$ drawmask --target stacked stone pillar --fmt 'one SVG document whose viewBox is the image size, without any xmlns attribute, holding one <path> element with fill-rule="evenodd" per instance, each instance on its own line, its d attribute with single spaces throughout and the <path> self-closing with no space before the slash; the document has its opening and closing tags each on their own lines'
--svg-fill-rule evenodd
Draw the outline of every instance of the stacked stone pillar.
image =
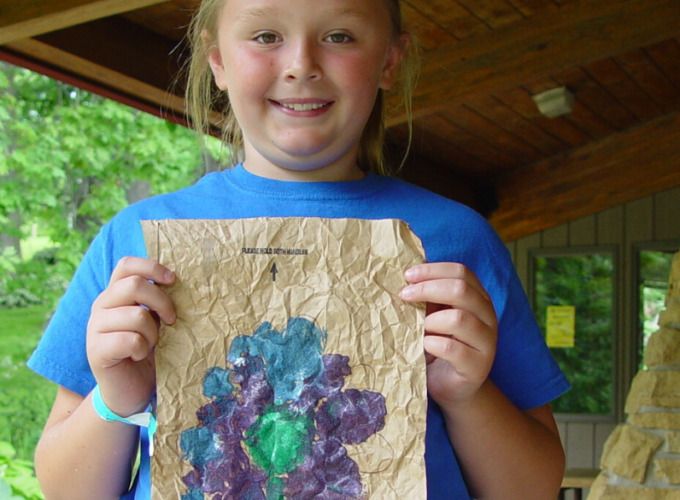
<svg viewBox="0 0 680 500">
<path fill-rule="evenodd" d="M 680 252 L 674 256 L 665 303 L 666 309 L 660 315 L 660 329 L 649 338 L 644 361 L 649 369 L 636 373 L 626 403 L 627 422 L 618 426 L 605 443 L 601 463 L 601 472 L 591 489 L 588 500 L 680 500 Z"/>
</svg>

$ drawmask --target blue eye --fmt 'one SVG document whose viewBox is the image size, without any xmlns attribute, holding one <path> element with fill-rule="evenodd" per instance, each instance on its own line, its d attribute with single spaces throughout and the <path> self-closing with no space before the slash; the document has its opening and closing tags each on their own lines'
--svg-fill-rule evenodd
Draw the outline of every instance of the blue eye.
<svg viewBox="0 0 680 500">
<path fill-rule="evenodd" d="M 330 41 L 331 43 L 335 43 L 339 44 L 351 42 L 353 39 L 348 35 L 344 33 L 332 33 L 326 37 L 326 40 Z"/>
</svg>

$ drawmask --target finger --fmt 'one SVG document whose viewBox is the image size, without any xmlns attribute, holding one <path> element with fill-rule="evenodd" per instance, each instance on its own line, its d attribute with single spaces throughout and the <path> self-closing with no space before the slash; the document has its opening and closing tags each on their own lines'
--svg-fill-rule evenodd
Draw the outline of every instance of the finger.
<svg viewBox="0 0 680 500">
<path fill-rule="evenodd" d="M 459 279 L 436 279 L 409 285 L 401 291 L 401 298 L 409 302 L 428 302 L 447 305 L 457 309 L 461 309 L 473 314 L 486 324 L 495 327 L 496 323 L 496 318 L 493 304 L 480 294 L 478 290 L 465 280 Z"/>
<path fill-rule="evenodd" d="M 136 275 L 152 281 L 155 283 L 168 285 L 173 283 L 175 279 L 174 273 L 168 268 L 153 260 L 144 258 L 127 256 L 120 259 L 113 271 L 110 278 L 110 284 L 122 279 Z"/>
<path fill-rule="evenodd" d="M 435 361 L 437 358 L 428 352 L 426 350 L 425 355 L 426 366 L 427 365 L 428 365 Z"/>
<path fill-rule="evenodd" d="M 426 317 L 425 322 L 425 329 L 428 334 L 437 334 L 453 338 L 475 350 L 484 353 L 494 352 L 496 344 L 496 335 L 495 330 L 481 321 L 475 316 L 465 311 L 458 309 L 448 309 L 436 312 Z"/>
<path fill-rule="evenodd" d="M 109 286 L 95 301 L 93 305 L 93 311 L 98 308 L 111 309 L 126 306 L 142 305 L 157 313 L 161 320 L 168 324 L 172 324 L 176 316 L 173 303 L 168 295 L 155 285 L 140 275 L 134 275 L 112 282 Z"/>
<path fill-rule="evenodd" d="M 442 336 L 433 335 L 424 337 L 424 348 L 426 352 L 434 356 L 447 362 L 461 377 L 469 379 L 476 374 L 481 378 L 486 377 L 488 371 L 486 368 L 488 364 L 484 354 L 453 338 Z"/>
<path fill-rule="evenodd" d="M 463 264 L 451 262 L 442 262 L 440 263 L 430 263 L 418 265 L 408 269 L 405 273 L 405 279 L 410 283 L 419 283 L 425 281 L 440 279 L 460 279 L 465 281 L 474 288 L 486 299 L 490 301 L 490 297 L 474 273 Z"/>
<path fill-rule="evenodd" d="M 118 364 L 122 361 L 128 359 L 135 361 L 140 361 L 150 356 L 150 349 L 148 344 L 143 335 L 136 332 L 122 331 L 102 334 L 97 337 L 97 341 L 88 343 L 88 359 L 98 362 L 100 368 L 109 368 Z"/>
<path fill-rule="evenodd" d="M 143 336 L 150 348 L 156 345 L 158 338 L 158 326 L 151 312 L 140 306 L 126 306 L 113 309 L 102 309 L 98 314 L 93 316 L 90 321 L 88 326 L 88 330 L 93 331 L 99 334 L 106 334 L 119 331 L 126 331 L 138 333 Z"/>
</svg>

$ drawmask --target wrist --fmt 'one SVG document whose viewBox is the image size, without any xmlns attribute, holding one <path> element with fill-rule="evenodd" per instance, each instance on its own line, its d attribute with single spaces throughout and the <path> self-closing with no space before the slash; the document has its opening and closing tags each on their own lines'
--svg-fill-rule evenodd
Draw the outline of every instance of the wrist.
<svg viewBox="0 0 680 500">
<path fill-rule="evenodd" d="M 101 384 L 95 379 L 96 385 L 92 392 L 93 397 L 96 391 L 103 404 L 113 413 L 122 418 L 142 412 L 149 408 L 151 401 L 155 398 L 154 393 L 150 388 L 147 392 L 145 387 L 138 388 L 137 386 L 126 383 L 128 381 L 106 380 Z"/>
<path fill-rule="evenodd" d="M 493 399 L 493 394 L 497 389 L 494 383 L 488 377 L 476 389 L 465 394 L 456 394 L 449 397 L 438 403 L 445 413 L 465 414 L 470 413 L 474 413 L 486 407 L 489 400 Z"/>
<path fill-rule="evenodd" d="M 146 408 L 150 411 L 139 412 L 130 415 L 122 416 L 110 409 L 102 399 L 99 385 L 97 385 L 92 392 L 91 399 L 92 406 L 99 417 L 106 421 L 117 421 L 133 425 L 148 427 L 150 426 L 150 421 L 153 417 L 151 410 L 151 408 Z"/>
<path fill-rule="evenodd" d="M 101 396 L 99 385 L 97 384 L 91 394 L 91 402 L 96 414 L 103 420 L 110 422 L 118 421 L 130 425 L 148 428 L 149 444 L 149 455 L 153 455 L 153 438 L 156 428 L 156 421 L 154 413 L 154 404 L 148 406 L 147 411 L 123 417 L 113 412 L 104 402 Z"/>
</svg>

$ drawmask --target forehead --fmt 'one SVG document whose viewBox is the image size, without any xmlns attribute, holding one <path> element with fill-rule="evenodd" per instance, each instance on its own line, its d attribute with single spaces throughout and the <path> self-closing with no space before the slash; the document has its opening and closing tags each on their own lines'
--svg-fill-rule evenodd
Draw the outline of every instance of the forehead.
<svg viewBox="0 0 680 500">
<path fill-rule="evenodd" d="M 223 14 L 229 22 L 241 23 L 261 19 L 309 18 L 320 19 L 354 19 L 366 22 L 376 23 L 389 22 L 389 12 L 386 5 L 386 0 L 229 0 L 225 2 Z"/>
</svg>

